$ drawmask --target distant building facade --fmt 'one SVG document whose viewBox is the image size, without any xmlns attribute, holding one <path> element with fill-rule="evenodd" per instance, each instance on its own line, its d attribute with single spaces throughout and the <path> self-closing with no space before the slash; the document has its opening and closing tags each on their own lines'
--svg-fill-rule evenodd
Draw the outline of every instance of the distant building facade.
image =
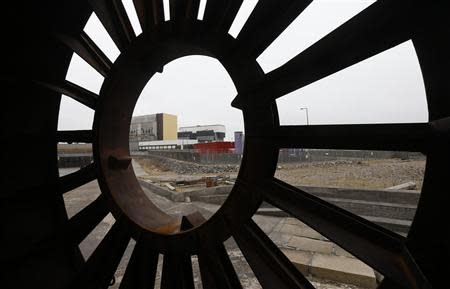
<svg viewBox="0 0 450 289">
<path fill-rule="evenodd" d="M 198 143 L 198 141 L 196 140 L 183 140 L 177 139 L 179 140 L 165 140 L 151 141 L 147 141 L 139 142 L 139 151 L 160 150 L 164 150 L 185 149 L 194 149 L 194 145 Z"/>
<path fill-rule="evenodd" d="M 196 140 L 200 143 L 206 142 L 223 141 L 225 137 L 225 125 L 197 125 L 199 126 L 180 127 L 178 133 L 178 139 Z"/>
<path fill-rule="evenodd" d="M 165 113 L 157 113 L 159 114 L 146 115 L 133 117 L 131 121 L 129 134 L 130 150 L 138 150 L 138 146 L 139 142 L 150 141 L 175 140 L 177 139 L 177 116 Z"/>
<path fill-rule="evenodd" d="M 242 131 L 238 131 L 234 132 L 234 150 L 236 154 L 243 154 L 244 144 L 244 135 Z"/>
</svg>

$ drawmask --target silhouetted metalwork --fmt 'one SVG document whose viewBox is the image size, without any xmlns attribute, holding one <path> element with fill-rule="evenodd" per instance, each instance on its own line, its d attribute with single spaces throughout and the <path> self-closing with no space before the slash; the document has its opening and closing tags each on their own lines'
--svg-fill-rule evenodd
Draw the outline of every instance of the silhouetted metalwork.
<svg viewBox="0 0 450 289">
<path fill-rule="evenodd" d="M 162 288 L 194 288 L 190 255 L 198 255 L 204 288 L 240 288 L 240 283 L 222 243 L 232 235 L 264 288 L 314 288 L 251 219 L 262 202 L 266 201 L 298 218 L 384 275 L 380 288 L 447 288 L 449 283 L 450 230 L 442 230 L 449 219 L 450 126 L 449 35 L 448 7 L 446 1 L 402 0 L 380 0 L 277 69 L 265 74 L 255 60 L 268 46 L 309 4 L 311 0 L 260 0 L 236 40 L 227 33 L 243 0 L 208 0 L 202 22 L 197 19 L 199 0 L 170 0 L 170 21 L 165 21 L 162 0 L 133 0 L 144 33 L 136 37 L 121 0 L 57 1 L 3 2 L 3 15 L 14 16 L 3 23 L 2 97 L 4 125 L 2 131 L 3 170 L 0 198 L 1 227 L 0 282 L 2 288 L 107 288 L 131 237 L 137 242 L 120 288 L 153 288 L 158 254 L 164 254 Z M 243 111 L 247 138 L 238 179 L 229 197 L 218 212 L 207 221 L 197 215 L 187 216 L 181 220 L 168 215 L 155 206 L 143 193 L 130 166 L 128 143 L 129 126 L 134 106 L 147 81 L 167 63 L 180 57 L 194 54 L 216 57 L 229 73 L 239 93 L 232 104 Z M 274 178 L 279 148 L 287 147 L 421 151 L 427 155 L 426 173 L 419 206 L 408 237 L 400 236 Z M 275 99 L 408 40 L 414 41 L 426 88 L 430 122 L 422 124 L 388 124 L 332 126 L 280 126 Z M 93 143 L 95 163 L 63 178 L 58 175 L 56 145 L 58 141 Z M 61 93 L 96 111 L 92 131 L 56 131 Z M 64 79 L 73 51 L 106 78 L 98 95 Z M 102 195 L 69 220 L 62 197 L 64 193 L 95 179 L 99 181 Z M 113 64 L 82 29 L 92 11 L 96 14 L 121 52 Z M 88 260 L 83 259 L 78 245 L 110 211 L 117 221 Z"/>
</svg>

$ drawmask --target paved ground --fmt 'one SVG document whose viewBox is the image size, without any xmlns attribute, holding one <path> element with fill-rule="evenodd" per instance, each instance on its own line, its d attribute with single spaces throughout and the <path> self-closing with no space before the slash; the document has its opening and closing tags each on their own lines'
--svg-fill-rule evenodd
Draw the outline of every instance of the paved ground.
<svg viewBox="0 0 450 289">
<path fill-rule="evenodd" d="M 322 236 L 305 225 L 293 219 L 262 216 L 254 216 L 254 220 L 279 247 L 283 249 L 286 255 L 297 264 L 298 268 L 308 275 L 316 287 L 321 289 L 360 288 L 355 286 L 315 279 L 310 276 L 316 273 L 311 269 L 315 263 L 325 269 L 325 274 L 336 273 L 332 270 L 325 268 L 334 262 L 344 260 L 345 266 L 349 264 L 356 267 L 362 264 L 340 248 L 329 242 Z M 212 215 L 218 206 L 198 202 L 186 203 L 176 203 L 154 194 L 146 190 L 148 197 L 163 210 L 170 214 L 179 215 L 199 211 L 206 217 Z M 95 199 L 100 193 L 98 182 L 94 181 L 64 195 L 69 218 L 75 214 Z M 232 239 L 226 242 L 226 247 L 244 288 L 261 288 L 239 249 Z M 116 220 L 109 214 L 80 245 L 83 255 L 88 258 Z M 134 241 L 131 241 L 115 275 L 119 284 L 123 275 L 134 246 Z M 201 285 L 197 261 L 194 255 L 193 259 L 194 277 L 197 281 L 197 288 L 201 288 Z M 159 287 L 162 259 L 160 255 L 160 262 L 157 277 L 157 289 Z M 339 258 L 335 260 L 323 259 L 325 254 Z M 309 250 L 314 253 L 305 255 L 300 250 Z M 67 169 L 60 172 L 64 174 L 72 171 Z M 363 270 L 371 270 L 366 265 Z M 111 288 L 119 288 L 117 284 Z M 145 173 L 142 171 L 137 174 Z"/>
</svg>

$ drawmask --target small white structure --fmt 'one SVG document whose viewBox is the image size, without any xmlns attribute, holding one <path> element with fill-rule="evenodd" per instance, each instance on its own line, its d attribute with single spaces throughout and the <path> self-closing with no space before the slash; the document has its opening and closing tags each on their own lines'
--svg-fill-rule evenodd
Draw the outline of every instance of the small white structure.
<svg viewBox="0 0 450 289">
<path fill-rule="evenodd" d="M 180 127 L 178 131 L 178 139 L 195 139 L 200 142 L 223 141 L 225 137 L 226 129 L 224 125 L 217 124 L 213 125 L 200 125 L 194 126 Z"/>
<path fill-rule="evenodd" d="M 225 127 L 224 125 L 217 124 L 215 125 L 200 125 L 194 126 L 180 127 L 178 131 L 181 132 L 190 132 L 197 133 L 198 131 L 211 130 L 215 131 L 216 132 L 220 132 L 224 133 L 226 132 Z"/>
<path fill-rule="evenodd" d="M 140 151 L 153 150 L 158 150 L 177 149 L 184 149 L 184 146 L 196 144 L 199 142 L 197 140 L 183 139 L 178 139 L 176 140 L 169 140 L 151 141 L 147 141 L 139 142 L 139 149 Z"/>
</svg>

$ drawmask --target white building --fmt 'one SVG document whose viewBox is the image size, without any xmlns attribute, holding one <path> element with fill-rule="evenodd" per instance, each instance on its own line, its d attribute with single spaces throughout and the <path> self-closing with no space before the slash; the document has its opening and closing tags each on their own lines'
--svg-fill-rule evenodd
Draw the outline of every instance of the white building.
<svg viewBox="0 0 450 289">
<path fill-rule="evenodd" d="M 224 141 L 226 129 L 224 125 L 216 125 L 201 125 L 184 127 L 180 127 L 178 131 L 178 139 L 194 140 L 198 140 L 198 142 Z"/>
<path fill-rule="evenodd" d="M 147 141 L 139 142 L 139 151 L 155 150 L 176 149 L 183 149 L 188 148 L 193 145 L 198 143 L 198 141 L 196 140 L 183 139 L 180 139 L 176 140 L 169 140 L 151 141 Z"/>
</svg>

